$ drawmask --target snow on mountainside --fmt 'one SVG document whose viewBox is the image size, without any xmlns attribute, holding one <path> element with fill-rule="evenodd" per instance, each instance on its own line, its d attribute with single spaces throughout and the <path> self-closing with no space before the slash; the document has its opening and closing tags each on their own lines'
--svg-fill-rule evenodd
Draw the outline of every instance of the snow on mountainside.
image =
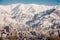
<svg viewBox="0 0 60 40">
<path fill-rule="evenodd" d="M 56 24 L 60 25 L 60 5 L 56 5 L 57 6 L 37 5 L 37 4 L 12 4 L 12 5 L 0 5 L 0 26 L 3 26 L 3 25 L 9 25 L 9 26 L 13 26 L 17 28 L 22 26 L 42 27 L 42 26 L 49 27 L 49 26 L 53 26 L 54 23 L 56 23 Z M 59 23 L 59 24 L 58 23 Z M 16 27 L 17 26 L 17 27 Z"/>
</svg>

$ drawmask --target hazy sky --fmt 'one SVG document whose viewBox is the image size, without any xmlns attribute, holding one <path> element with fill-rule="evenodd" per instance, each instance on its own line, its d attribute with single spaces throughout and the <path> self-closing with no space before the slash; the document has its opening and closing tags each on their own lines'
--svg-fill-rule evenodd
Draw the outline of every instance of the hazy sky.
<svg viewBox="0 0 60 40">
<path fill-rule="evenodd" d="M 0 0 L 0 5 L 6 5 L 11 4 L 20 3 L 31 4 L 38 4 L 49 5 L 60 5 L 60 0 Z"/>
</svg>

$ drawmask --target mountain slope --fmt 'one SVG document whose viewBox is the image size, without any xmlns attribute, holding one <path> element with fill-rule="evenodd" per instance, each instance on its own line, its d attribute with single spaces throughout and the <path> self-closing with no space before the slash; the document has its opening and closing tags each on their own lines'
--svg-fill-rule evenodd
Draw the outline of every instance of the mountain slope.
<svg viewBox="0 0 60 40">
<path fill-rule="evenodd" d="M 0 23 L 1 25 L 3 24 L 6 25 L 6 24 L 8 25 L 11 26 L 11 25 L 16 26 L 17 25 L 18 27 L 21 27 L 21 25 L 27 26 L 28 25 L 28 26 L 32 26 L 32 27 L 41 27 L 41 26 L 46 26 L 46 27 L 50 25 L 52 26 L 53 25 L 53 22 L 52 21 L 55 21 L 55 20 L 58 21 L 57 23 L 60 23 L 60 18 L 59 17 L 60 17 L 60 10 L 59 9 L 60 9 L 60 5 L 57 5 L 57 6 L 37 5 L 37 4 L 12 4 L 12 5 L 6 5 L 5 7 L 4 5 L 0 5 Z M 12 24 L 10 25 L 10 24 Z M 2 23 L 2 24 L 1 23 Z"/>
<path fill-rule="evenodd" d="M 43 26 L 46 26 L 47 27 L 47 26 L 49 27 L 51 25 L 52 26 L 54 21 L 55 21 L 55 23 L 57 22 L 57 23 L 60 23 L 60 10 L 57 10 L 57 9 L 51 9 L 41 12 L 41 14 L 36 14 L 34 17 L 31 21 L 26 22 L 26 24 L 28 24 L 28 25 L 32 25 L 32 27 L 35 27 L 36 26 L 36 27 L 39 27 L 43 25 Z M 48 25 L 50 25 L 48 26 Z"/>
</svg>

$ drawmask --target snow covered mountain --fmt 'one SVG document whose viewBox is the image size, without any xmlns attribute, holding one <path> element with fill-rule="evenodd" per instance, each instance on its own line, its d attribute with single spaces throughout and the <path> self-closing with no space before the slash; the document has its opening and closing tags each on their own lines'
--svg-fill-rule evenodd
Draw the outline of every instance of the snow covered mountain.
<svg viewBox="0 0 60 40">
<path fill-rule="evenodd" d="M 7 25 L 15 27 L 13 28 L 25 27 L 23 26 L 27 27 L 30 26 L 28 27 L 32 26 L 33 28 L 36 27 L 49 27 L 54 25 L 55 24 L 59 25 L 60 27 L 60 5 L 52 6 L 43 5 L 31 4 L 13 4 L 9 5 L 0 5 L 0 26 L 6 26 Z"/>
</svg>

